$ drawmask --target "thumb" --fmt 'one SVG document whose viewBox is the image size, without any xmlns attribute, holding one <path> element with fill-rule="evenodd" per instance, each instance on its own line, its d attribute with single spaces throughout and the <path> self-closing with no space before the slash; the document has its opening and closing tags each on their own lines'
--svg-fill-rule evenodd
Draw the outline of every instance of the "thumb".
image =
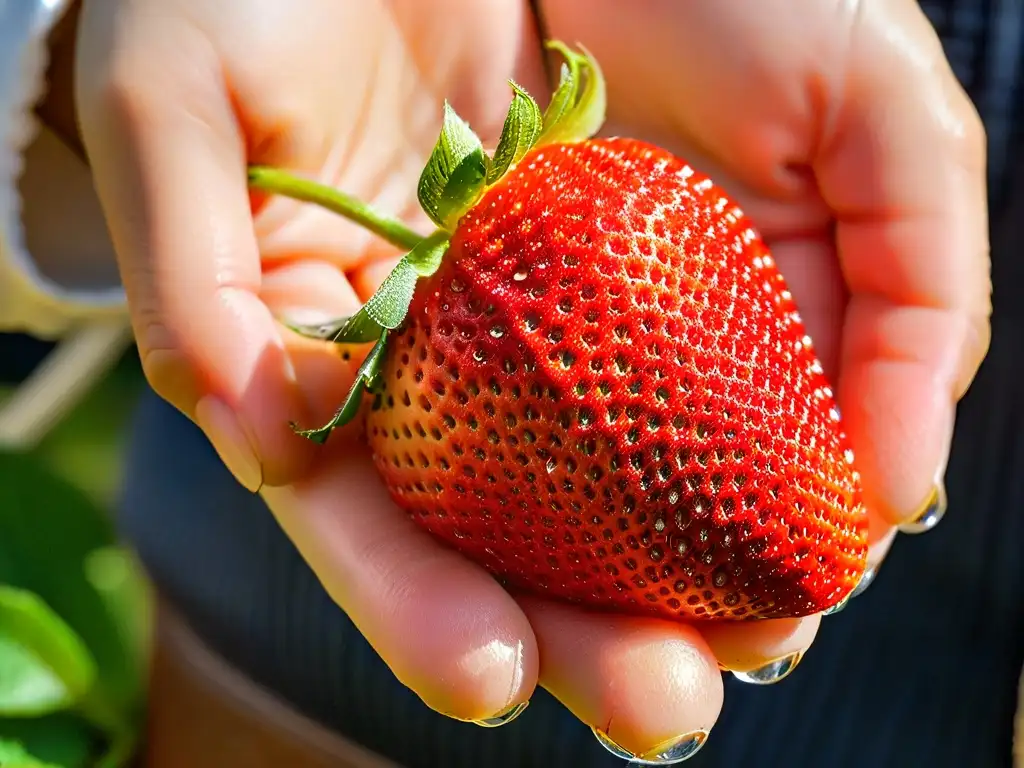
<svg viewBox="0 0 1024 768">
<path fill-rule="evenodd" d="M 291 432 L 289 422 L 306 423 L 309 413 L 277 323 L 260 297 L 261 262 L 253 227 L 246 178 L 246 149 L 218 61 L 205 38 L 186 23 L 163 17 L 159 34 L 145 34 L 145 21 L 114 19 L 113 4 L 86 4 L 80 32 L 78 97 L 83 136 L 116 250 L 145 374 L 153 388 L 203 429 L 240 483 L 250 489 L 287 483 L 304 472 L 315 447 Z"/>
</svg>

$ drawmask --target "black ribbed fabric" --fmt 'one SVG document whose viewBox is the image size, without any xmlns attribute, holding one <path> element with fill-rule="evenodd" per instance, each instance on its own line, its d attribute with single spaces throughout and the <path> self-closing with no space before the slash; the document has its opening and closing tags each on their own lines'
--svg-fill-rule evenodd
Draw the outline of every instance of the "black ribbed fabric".
<svg viewBox="0 0 1024 768">
<path fill-rule="evenodd" d="M 761 690 L 729 681 L 725 709 L 707 747 L 689 764 L 703 768 L 1003 768 L 1010 765 L 1011 731 L 1017 681 L 1024 659 L 1024 428 L 1024 302 L 1019 301 L 1024 278 L 1024 169 L 1016 170 L 1020 100 L 1019 71 L 1023 0 L 961 0 L 924 4 L 946 45 L 956 71 L 973 95 L 989 127 L 995 228 L 995 313 L 992 352 L 961 407 L 947 481 L 951 510 L 937 530 L 920 538 L 901 537 L 872 588 L 844 613 L 826 620 L 815 645 L 797 672 L 782 684 Z M 139 409 L 129 453 L 121 517 L 123 527 L 161 587 L 182 609 L 207 642 L 258 681 L 316 719 L 411 768 L 515 768 L 623 765 L 598 746 L 588 731 L 549 696 L 539 691 L 525 715 L 504 729 L 484 730 L 436 716 L 398 683 L 340 610 L 332 604 L 263 505 L 234 485 L 201 435 L 174 411 L 149 394 Z"/>
<path fill-rule="evenodd" d="M 1021 81 L 1020 76 L 1024 23 L 1024 0 L 932 0 L 920 3 L 942 39 L 946 54 L 957 77 L 969 92 L 985 122 L 989 141 L 989 173 L 991 200 L 996 207 L 1002 205 L 1008 192 L 1009 174 L 1016 161 L 1021 139 Z"/>
</svg>

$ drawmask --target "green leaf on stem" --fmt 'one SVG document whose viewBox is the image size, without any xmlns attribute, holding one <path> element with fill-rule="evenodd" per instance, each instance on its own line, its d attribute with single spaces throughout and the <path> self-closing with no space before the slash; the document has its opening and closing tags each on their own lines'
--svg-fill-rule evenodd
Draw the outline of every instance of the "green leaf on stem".
<svg viewBox="0 0 1024 768">
<path fill-rule="evenodd" d="M 438 269 L 449 245 L 449 235 L 442 231 L 437 231 L 422 241 L 401 259 L 358 313 L 353 317 L 353 321 L 361 315 L 367 316 L 379 327 L 386 330 L 395 330 L 404 321 L 415 292 L 416 283 L 420 277 L 429 277 Z"/>
<path fill-rule="evenodd" d="M 380 338 L 382 330 L 392 330 L 398 327 L 406 317 L 419 278 L 433 275 L 440 265 L 449 245 L 449 235 L 440 229 L 424 239 L 398 262 L 368 301 L 356 314 L 317 325 L 289 325 L 293 331 L 308 337 L 340 344 L 366 343 Z"/>
<path fill-rule="evenodd" d="M 372 390 L 385 357 L 388 332 L 399 327 L 407 316 L 419 278 L 432 276 L 440 266 L 450 243 L 447 232 L 437 231 L 422 241 L 401 259 L 364 306 L 351 318 L 313 327 L 314 332 L 336 343 L 351 343 L 355 340 L 368 340 L 369 331 L 364 333 L 363 329 L 375 329 L 376 343 L 358 369 L 354 383 L 344 402 L 328 423 L 316 429 L 300 430 L 292 425 L 298 434 L 320 444 L 325 443 L 333 430 L 350 422 L 358 413 L 364 392 Z"/>
<path fill-rule="evenodd" d="M 575 102 L 575 98 L 578 87 L 578 69 L 573 67 L 571 61 L 563 62 L 560 68 L 559 84 L 552 96 L 550 101 L 543 114 L 543 121 L 541 139 L 548 135 L 552 128 L 568 113 Z"/>
<path fill-rule="evenodd" d="M 96 663 L 83 641 L 41 598 L 31 592 L 7 586 L 0 586 L 0 715 L 24 717 L 38 716 L 62 710 L 75 705 L 89 693 L 97 677 Z"/>
<path fill-rule="evenodd" d="M 404 257 L 415 270 L 419 277 L 430 277 L 436 273 L 441 264 L 450 244 L 450 235 L 442 231 L 436 231 L 427 237 Z"/>
<path fill-rule="evenodd" d="M 310 430 L 292 429 L 315 442 L 324 443 L 334 429 L 351 421 L 358 413 L 363 394 L 374 387 L 386 350 L 388 330 L 397 329 L 406 318 L 419 278 L 435 274 L 447 250 L 450 236 L 466 212 L 478 201 L 488 185 L 497 181 L 533 147 L 543 143 L 582 141 L 598 132 L 605 118 L 606 92 L 604 79 L 598 64 L 584 48 L 581 54 L 554 40 L 547 45 L 564 56 L 560 83 L 544 113 L 526 91 L 512 81 L 513 97 L 493 159 L 486 154 L 479 138 L 445 101 L 444 118 L 439 137 L 418 182 L 418 199 L 423 209 L 440 230 L 423 239 L 400 223 L 382 216 L 359 201 L 336 190 L 271 169 L 253 167 L 248 170 L 251 187 L 320 204 L 395 243 L 411 247 L 366 304 L 355 315 L 322 324 L 289 326 L 299 334 L 340 344 L 377 342 L 357 372 L 356 380 L 344 403 L 325 426 Z"/>
<path fill-rule="evenodd" d="M 538 145 L 562 142 L 572 142 L 584 140 L 596 134 L 604 123 L 607 103 L 605 79 L 596 59 L 584 48 L 580 46 L 581 53 L 577 53 L 560 41 L 549 41 L 545 46 L 558 52 L 566 59 L 561 68 L 560 82 L 544 114 L 543 130 L 537 141 Z"/>
<path fill-rule="evenodd" d="M 514 94 L 492 161 L 487 177 L 487 183 L 491 184 L 498 180 L 532 148 L 540 134 L 543 123 L 543 115 L 535 100 L 515 82 L 510 81 Z"/>
<path fill-rule="evenodd" d="M 375 292 L 360 311 L 365 313 L 382 329 L 396 329 L 405 318 L 414 293 L 418 277 L 416 270 L 409 262 L 407 257 L 403 257 L 385 278 Z"/>
<path fill-rule="evenodd" d="M 70 705 L 72 698 L 57 674 L 46 664 L 22 646 L 0 635 L 0 714 L 22 717 L 35 717 L 51 712 L 61 711 Z"/>
<path fill-rule="evenodd" d="M 383 330 L 379 339 L 358 369 L 354 383 L 343 404 L 326 424 L 316 429 L 300 430 L 292 425 L 298 434 L 320 444 L 325 443 L 333 430 L 349 423 L 358 413 L 364 393 L 374 385 L 383 362 L 386 349 L 388 332 Z"/>
<path fill-rule="evenodd" d="M 460 217 L 476 202 L 484 188 L 489 166 L 489 159 L 483 149 L 481 141 L 465 121 L 458 116 L 446 101 L 444 107 L 444 122 L 437 142 L 419 180 L 418 195 L 421 206 L 436 225 L 452 232 Z"/>
</svg>

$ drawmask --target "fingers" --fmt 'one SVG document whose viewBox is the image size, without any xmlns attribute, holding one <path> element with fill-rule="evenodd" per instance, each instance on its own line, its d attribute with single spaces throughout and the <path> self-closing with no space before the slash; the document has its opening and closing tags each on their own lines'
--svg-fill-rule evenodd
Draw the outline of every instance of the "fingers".
<svg viewBox="0 0 1024 768">
<path fill-rule="evenodd" d="M 806 330 L 813 341 L 815 353 L 829 380 L 834 381 L 838 375 L 841 351 L 842 335 L 848 291 L 835 256 L 835 249 L 830 237 L 823 235 L 815 238 L 787 239 L 772 246 L 772 254 L 800 310 L 800 315 Z"/>
<path fill-rule="evenodd" d="M 722 678 L 710 649 L 695 628 L 680 623 L 596 613 L 523 595 L 519 602 L 534 628 L 541 657 L 540 683 L 581 720 L 627 751 L 640 757 L 652 753 L 695 751 L 704 741 L 718 717 L 723 702 Z"/>
<path fill-rule="evenodd" d="M 314 325 L 352 314 L 362 303 L 346 277 L 334 263 L 312 261 L 278 264 L 264 274 L 260 296 L 272 315 L 285 323 Z M 297 423 L 300 428 L 316 427 L 327 422 L 348 394 L 359 362 L 363 359 L 370 345 L 339 347 L 306 338 L 290 331 L 282 330 L 284 345 L 306 404 L 307 421 Z M 357 434 L 361 424 L 357 419 L 342 429 L 342 433 Z"/>
<path fill-rule="evenodd" d="M 397 264 L 398 258 L 393 257 L 377 259 L 369 261 L 351 272 L 349 276 L 352 285 L 361 298 L 368 299 L 388 274 Z"/>
<path fill-rule="evenodd" d="M 361 305 L 361 299 L 345 275 L 332 263 L 316 261 L 300 261 L 279 266 L 266 274 L 262 282 L 260 295 L 274 316 L 293 324 L 316 324 L 345 315 Z"/>
<path fill-rule="evenodd" d="M 988 345 L 989 287 L 984 133 L 976 113 L 952 75 L 933 30 L 916 3 L 863 2 L 852 29 L 845 97 L 834 128 L 822 146 L 815 164 L 822 194 L 836 214 L 838 254 L 851 295 L 845 319 L 837 395 L 863 480 L 868 504 L 891 524 L 912 523 L 924 514 L 934 520 L 944 502 L 941 485 L 952 434 L 955 404 L 969 383 Z"/>
<path fill-rule="evenodd" d="M 722 667 L 735 672 L 752 672 L 784 659 L 798 661 L 814 641 L 821 619 L 820 615 L 797 619 L 782 619 L 753 622 L 708 624 L 697 628 Z M 796 662 L 787 665 L 787 673 L 796 668 Z M 781 678 L 770 680 L 775 683 Z"/>
<path fill-rule="evenodd" d="M 332 596 L 397 676 L 433 709 L 464 721 L 492 718 L 529 699 L 537 680 L 538 652 L 531 626 L 513 599 L 488 574 L 453 551 L 443 547 L 396 510 L 376 476 L 370 460 L 358 446 L 332 440 L 329 451 L 358 452 L 290 488 L 267 488 L 262 493 L 283 527 Z"/>
<path fill-rule="evenodd" d="M 705 4 L 654 3 L 646 14 L 626 13 L 604 0 L 599 10 L 578 0 L 548 0 L 543 4 L 551 35 L 581 40 L 603 61 L 615 127 L 681 146 L 710 162 L 772 241 L 831 234 L 822 213 L 830 210 L 836 221 L 835 242 L 850 299 L 838 345 L 837 395 L 863 480 L 875 540 L 891 525 L 939 517 L 945 501 L 939 484 L 949 450 L 955 402 L 967 387 L 988 345 L 989 290 L 984 137 L 980 121 L 949 68 L 935 34 L 916 1 L 809 4 L 807 13 L 793 14 L 784 2 L 760 3 L 755 14 L 740 0 Z M 644 56 L 622 41 L 644 39 Z M 744 56 L 722 54 L 740 48 Z"/>
<path fill-rule="evenodd" d="M 260 259 L 253 231 L 245 176 L 245 150 L 218 63 L 201 35 L 169 17 L 156 35 L 142 13 L 113 17 L 115 4 L 96 3 L 84 7 L 81 36 L 90 42 L 79 47 L 79 94 L 83 132 L 117 253 L 144 369 L 153 388 L 202 427 L 239 481 L 248 488 L 281 483 L 301 473 L 312 456 L 312 446 L 290 432 L 289 422 L 305 423 L 310 418 L 279 328 L 261 298 Z"/>
</svg>

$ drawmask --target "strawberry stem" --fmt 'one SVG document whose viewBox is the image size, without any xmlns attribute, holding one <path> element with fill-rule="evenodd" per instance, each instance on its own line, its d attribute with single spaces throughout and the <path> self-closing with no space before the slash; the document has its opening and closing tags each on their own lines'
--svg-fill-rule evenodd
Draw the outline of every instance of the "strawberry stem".
<svg viewBox="0 0 1024 768">
<path fill-rule="evenodd" d="M 461 218 L 476 204 L 488 187 L 496 183 L 534 147 L 559 142 L 585 141 L 598 131 L 605 119 L 606 95 L 604 78 L 598 63 L 581 45 L 579 53 L 554 40 L 547 45 L 565 58 L 558 87 L 543 114 L 531 95 L 510 80 L 513 97 L 495 153 L 490 157 L 469 125 L 445 102 L 442 130 L 418 182 L 417 194 L 421 207 L 439 228 L 425 237 L 349 195 L 331 187 L 269 167 L 251 166 L 248 171 L 249 187 L 317 205 L 349 219 L 407 252 L 363 307 L 353 315 L 313 326 L 288 326 L 298 334 L 338 344 L 376 343 L 359 368 L 356 380 L 345 401 L 326 425 L 313 429 L 303 429 L 291 424 L 296 433 L 322 444 L 334 429 L 347 423 L 357 416 L 364 392 L 374 389 L 387 349 L 388 334 L 404 323 L 419 279 L 433 275 L 440 266 Z"/>
<path fill-rule="evenodd" d="M 315 204 L 349 219 L 394 245 L 404 250 L 412 249 L 423 240 L 423 236 L 407 227 L 398 220 L 376 211 L 372 207 L 352 196 L 333 188 L 314 181 L 298 177 L 282 170 L 261 166 L 250 166 L 248 170 L 248 181 L 251 188 Z"/>
</svg>

